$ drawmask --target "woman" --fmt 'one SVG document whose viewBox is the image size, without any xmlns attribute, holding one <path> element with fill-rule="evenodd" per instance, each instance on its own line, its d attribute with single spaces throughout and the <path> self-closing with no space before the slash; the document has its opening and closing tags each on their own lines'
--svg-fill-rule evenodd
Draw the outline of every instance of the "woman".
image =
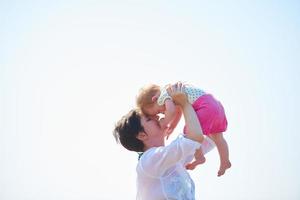
<svg viewBox="0 0 300 200">
<path fill-rule="evenodd" d="M 137 199 L 142 200 L 162 200 L 166 199 L 187 200 L 191 200 L 195 199 L 195 190 L 194 183 L 184 166 L 193 159 L 195 150 L 201 147 L 205 154 L 212 149 L 214 145 L 209 139 L 203 136 L 202 130 L 192 105 L 188 101 L 186 96 L 183 91 L 184 87 L 180 82 L 168 88 L 168 92 L 176 104 L 180 106 L 183 112 L 186 125 L 189 127 L 188 131 L 185 135 L 181 135 L 167 146 L 165 146 L 165 130 L 160 127 L 157 119 L 147 117 L 136 110 L 132 110 L 117 123 L 114 132 L 114 136 L 125 148 L 129 150 L 143 153 L 137 165 Z"/>
</svg>

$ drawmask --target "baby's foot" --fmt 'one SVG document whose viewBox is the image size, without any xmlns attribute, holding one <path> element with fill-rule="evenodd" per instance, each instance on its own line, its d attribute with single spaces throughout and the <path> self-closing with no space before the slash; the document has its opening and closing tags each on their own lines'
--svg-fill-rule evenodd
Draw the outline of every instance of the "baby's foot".
<svg viewBox="0 0 300 200">
<path fill-rule="evenodd" d="M 220 168 L 218 172 L 218 177 L 219 177 L 225 174 L 225 171 L 231 167 L 231 162 L 228 160 L 227 162 L 221 163 Z"/>
<path fill-rule="evenodd" d="M 189 170 L 194 170 L 197 165 L 203 164 L 206 160 L 204 156 L 200 158 L 198 158 L 198 159 L 193 161 L 192 163 L 188 163 L 186 166 L 186 169 Z"/>
</svg>

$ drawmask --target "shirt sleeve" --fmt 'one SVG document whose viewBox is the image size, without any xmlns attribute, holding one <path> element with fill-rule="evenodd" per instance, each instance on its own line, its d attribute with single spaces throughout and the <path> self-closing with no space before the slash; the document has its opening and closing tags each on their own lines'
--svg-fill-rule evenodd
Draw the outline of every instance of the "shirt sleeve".
<svg viewBox="0 0 300 200">
<path fill-rule="evenodd" d="M 205 154 L 206 154 L 212 150 L 215 146 L 215 144 L 209 137 L 205 136 L 204 135 L 204 139 L 202 143 L 201 144 L 201 149 L 204 155 Z M 186 159 L 182 161 L 183 165 L 187 165 L 186 164 L 191 162 L 194 158 L 194 155 L 192 155 L 186 158 Z"/>
<path fill-rule="evenodd" d="M 203 152 L 203 154 L 206 154 L 212 150 L 215 146 L 215 144 L 209 137 L 205 136 L 205 138 L 201 145 L 201 148 Z"/>
<path fill-rule="evenodd" d="M 150 152 L 145 152 L 145 155 L 142 156 L 140 161 L 141 167 L 142 167 L 144 172 L 148 174 L 149 176 L 156 177 L 160 176 L 169 169 L 174 166 L 179 162 L 183 163 L 183 161 L 190 157 L 194 155 L 196 149 L 200 148 L 201 144 L 199 143 L 184 137 L 185 136 L 180 135 L 180 136 L 167 146 L 155 148 L 148 150 Z"/>
</svg>

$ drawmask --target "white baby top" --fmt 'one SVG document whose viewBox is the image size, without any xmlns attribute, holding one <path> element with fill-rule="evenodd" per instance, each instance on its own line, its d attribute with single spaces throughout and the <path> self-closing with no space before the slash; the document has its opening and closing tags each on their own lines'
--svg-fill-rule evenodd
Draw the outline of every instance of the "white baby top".
<svg viewBox="0 0 300 200">
<path fill-rule="evenodd" d="M 198 88 L 191 85 L 185 84 L 185 91 L 184 91 L 188 98 L 189 103 L 193 104 L 199 97 L 205 94 L 206 93 L 202 90 Z M 162 87 L 164 88 L 161 88 L 161 91 L 160 95 L 157 100 L 158 105 L 164 105 L 166 99 L 172 99 L 169 95 L 166 89 L 166 87 Z"/>
<path fill-rule="evenodd" d="M 173 200 L 195 200 L 195 188 L 194 183 L 189 174 L 185 168 L 185 165 L 192 160 L 196 149 L 197 149 L 201 146 L 204 153 L 206 153 L 214 147 L 214 143 L 207 136 L 202 144 L 186 138 L 181 135 L 170 144 L 166 146 L 149 148 L 141 157 L 137 165 L 136 172 L 137 170 L 137 200 L 164 200 L 168 199 Z"/>
</svg>

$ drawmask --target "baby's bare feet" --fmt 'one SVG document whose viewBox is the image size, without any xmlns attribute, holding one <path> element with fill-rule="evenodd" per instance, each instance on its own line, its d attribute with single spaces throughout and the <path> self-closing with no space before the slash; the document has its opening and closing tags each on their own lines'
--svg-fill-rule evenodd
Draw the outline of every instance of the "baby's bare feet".
<svg viewBox="0 0 300 200">
<path fill-rule="evenodd" d="M 186 166 L 186 169 L 189 170 L 194 170 L 197 165 L 203 164 L 206 160 L 204 156 L 200 158 L 198 158 L 198 159 L 193 161 L 192 163 L 188 163 Z"/>
<path fill-rule="evenodd" d="M 220 168 L 218 172 L 218 177 L 219 177 L 225 174 L 225 171 L 231 167 L 231 162 L 228 160 L 227 162 L 221 163 Z"/>
</svg>

